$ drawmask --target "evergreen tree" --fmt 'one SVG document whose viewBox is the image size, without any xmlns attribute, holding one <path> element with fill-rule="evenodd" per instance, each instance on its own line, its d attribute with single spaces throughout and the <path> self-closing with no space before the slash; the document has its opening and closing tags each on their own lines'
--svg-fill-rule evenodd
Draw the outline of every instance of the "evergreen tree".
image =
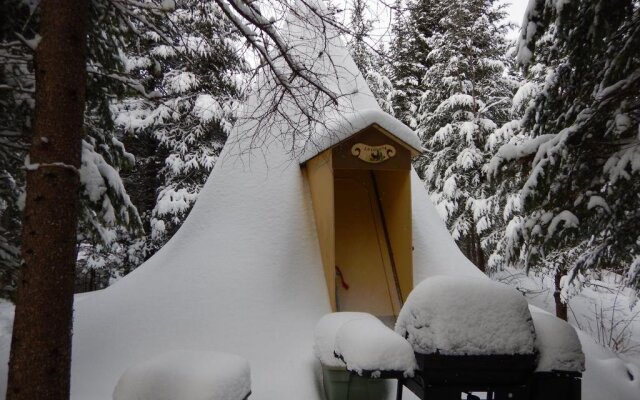
<svg viewBox="0 0 640 400">
<path fill-rule="evenodd" d="M 20 263 L 19 253 L 21 218 L 20 201 L 24 191 L 24 156 L 28 150 L 29 134 L 35 82 L 32 69 L 33 59 L 32 49 L 28 46 L 25 38 L 35 38 L 34 22 L 28 19 L 35 9 L 21 0 L 8 0 L 0 3 L 0 158 L 0 298 L 12 297 L 15 289 L 15 275 Z"/>
<path fill-rule="evenodd" d="M 491 227 L 491 216 L 499 210 L 480 167 L 490 158 L 487 139 L 491 133 L 509 119 L 509 104 L 514 82 L 504 75 L 506 45 L 504 37 L 507 27 L 504 23 L 504 13 L 495 1 L 483 0 L 462 1 L 457 0 L 438 5 L 446 16 L 440 20 L 438 28 L 426 42 L 432 49 L 426 59 L 430 65 L 424 77 L 425 90 L 422 97 L 418 115 L 417 131 L 423 141 L 427 153 L 415 163 L 417 169 L 424 179 L 433 201 L 463 251 L 480 268 L 484 270 L 486 263 L 482 235 Z"/>
<path fill-rule="evenodd" d="M 501 147 L 496 162 L 498 172 L 512 168 L 516 159 L 527 177 L 521 187 L 522 215 L 514 227 L 507 251 L 512 260 L 521 260 L 527 267 L 555 271 L 558 299 L 562 287 L 564 300 L 570 295 L 570 286 L 562 282 L 565 273 L 579 287 L 581 282 L 597 275 L 600 268 L 626 275 L 628 285 L 638 289 L 640 282 L 640 238 L 637 228 L 640 218 L 640 141 L 639 132 L 640 110 L 640 60 L 636 54 L 640 44 L 640 4 L 634 0 L 601 1 L 597 0 L 584 0 L 569 2 L 530 1 L 526 24 L 519 44 L 518 59 L 527 69 L 528 76 L 539 83 L 531 106 L 521 122 L 529 139 L 512 149 Z M 541 73 L 540 65 L 547 66 L 548 72 Z"/>
<path fill-rule="evenodd" d="M 90 19 L 96 23 L 89 24 L 87 61 L 88 79 L 84 127 L 86 134 L 82 140 L 82 164 L 80 170 L 81 192 L 81 210 L 79 220 L 79 236 L 108 246 L 113 238 L 111 231 L 117 227 L 135 232 L 139 226 L 139 218 L 125 191 L 118 174 L 120 168 L 130 166 L 133 162 L 131 155 L 125 152 L 121 143 L 114 137 L 108 103 L 110 98 L 124 92 L 125 85 L 117 76 L 121 62 L 118 53 L 119 44 L 127 30 L 122 11 L 106 0 L 95 0 L 89 5 Z M 35 88 L 33 53 L 41 37 L 37 34 L 40 12 L 40 8 L 37 3 L 21 0 L 2 2 L 2 14 L 6 19 L 3 24 L 0 58 L 3 62 L 3 69 L 0 74 L 2 119 L 2 139 L 0 143 L 0 174 L 7 185 L 3 185 L 0 204 L 0 263 L 3 287 L 1 295 L 11 297 L 15 285 L 15 271 L 20 262 L 18 252 L 21 221 L 19 202 L 24 191 L 24 161 L 29 147 Z"/>
<path fill-rule="evenodd" d="M 397 0 L 395 8 L 394 23 L 392 31 L 391 51 L 391 80 L 394 87 L 393 104 L 395 114 L 402 122 L 415 129 L 417 125 L 417 116 L 420 100 L 427 87 L 424 77 L 431 63 L 428 55 L 433 49 L 432 44 L 428 41 L 440 28 L 439 22 L 446 12 L 441 5 L 444 0 L 406 0 L 406 4 L 401 0 Z"/>
<path fill-rule="evenodd" d="M 350 20 L 349 24 L 350 38 L 348 42 L 350 53 L 359 70 L 363 76 L 381 108 L 389 114 L 394 115 L 393 98 L 395 92 L 390 77 L 390 64 L 384 47 L 381 43 L 376 50 L 371 41 L 371 34 L 373 27 L 373 22 L 370 16 L 371 12 L 368 8 L 365 0 L 354 0 L 350 10 Z"/>
<path fill-rule="evenodd" d="M 78 283 L 81 290 L 102 288 L 112 278 L 125 274 L 157 250 L 178 228 L 193 203 L 213 164 L 230 128 L 239 94 L 237 74 L 245 65 L 239 58 L 238 35 L 215 4 L 192 1 L 170 2 L 117 3 L 107 0 L 93 0 L 89 5 L 90 16 L 87 63 L 88 78 L 84 136 L 82 150 L 79 237 Z M 0 238 L 1 296 L 11 296 L 15 283 L 15 272 L 19 262 L 20 200 L 24 185 L 23 164 L 28 145 L 34 86 L 32 46 L 36 44 L 40 8 L 23 0 L 11 0 L 3 5 L 2 45 L 0 50 L 3 66 L 0 76 L 1 133 L 0 138 L 0 179 L 5 183 L 0 190 Z M 136 159 L 125 149 L 124 142 L 139 155 L 139 167 L 132 169 Z M 142 236 L 142 224 L 137 209 L 144 217 L 146 236 Z M 126 192 L 125 183 L 129 189 L 135 187 L 133 200 Z"/>
<path fill-rule="evenodd" d="M 126 52 L 127 68 L 131 77 L 143 84 L 147 92 L 158 94 L 150 98 L 132 92 L 124 101 L 114 104 L 113 110 L 117 125 L 122 129 L 123 140 L 138 158 L 138 169 L 124 175 L 124 180 L 137 188 L 134 200 L 143 218 L 146 235 L 140 238 L 121 236 L 117 256 L 102 249 L 88 255 L 87 262 L 107 269 L 120 268 L 115 274 L 124 274 L 152 255 L 177 231 L 193 205 L 213 166 L 231 128 L 240 96 L 239 77 L 246 67 L 238 55 L 238 35 L 216 5 L 193 0 L 180 2 L 168 16 L 172 30 L 166 34 L 171 36 L 173 45 L 169 46 L 154 33 L 139 36 Z"/>
</svg>

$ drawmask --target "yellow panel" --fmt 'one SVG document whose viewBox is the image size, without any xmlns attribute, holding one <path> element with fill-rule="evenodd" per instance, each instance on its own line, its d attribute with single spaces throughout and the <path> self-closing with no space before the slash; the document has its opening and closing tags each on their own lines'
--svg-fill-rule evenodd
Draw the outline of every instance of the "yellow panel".
<svg viewBox="0 0 640 400">
<path fill-rule="evenodd" d="M 393 259 L 403 300 L 405 300 L 413 287 L 412 246 L 411 201 L 410 171 L 374 171 L 375 181 L 381 201 L 384 218 Z"/>
<path fill-rule="evenodd" d="M 336 237 L 335 252 L 336 263 L 348 288 L 338 284 L 336 291 L 337 309 L 341 311 L 359 311 L 368 312 L 386 320 L 395 321 L 401 306 L 401 299 L 398 293 L 395 274 L 389 252 L 378 200 L 371 170 L 335 170 L 335 233 Z"/>
<path fill-rule="evenodd" d="M 329 296 L 332 310 L 336 312 L 335 273 L 335 250 L 334 246 L 335 240 L 334 209 L 334 186 L 331 156 L 331 150 L 327 150 L 310 160 L 305 164 L 306 173 L 310 187 L 316 226 Z"/>
</svg>

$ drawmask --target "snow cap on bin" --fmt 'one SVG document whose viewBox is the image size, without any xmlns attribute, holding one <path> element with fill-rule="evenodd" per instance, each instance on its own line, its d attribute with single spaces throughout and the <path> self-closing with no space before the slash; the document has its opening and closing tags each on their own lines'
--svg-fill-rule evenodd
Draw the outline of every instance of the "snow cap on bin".
<svg viewBox="0 0 640 400">
<path fill-rule="evenodd" d="M 501 355 L 534 354 L 535 332 L 527 301 L 517 290 L 505 284 L 498 283 L 488 279 L 462 276 L 433 276 L 421 282 L 410 294 L 400 313 L 396 326 L 395 331 L 407 339 L 416 353 L 426 354 L 459 355 Z"/>
</svg>

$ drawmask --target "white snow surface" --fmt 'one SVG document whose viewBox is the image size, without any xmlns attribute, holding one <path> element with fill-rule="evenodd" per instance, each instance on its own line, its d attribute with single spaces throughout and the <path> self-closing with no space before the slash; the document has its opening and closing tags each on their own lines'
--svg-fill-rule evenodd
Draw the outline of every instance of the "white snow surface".
<svg viewBox="0 0 640 400">
<path fill-rule="evenodd" d="M 124 373 L 118 382 L 113 394 L 113 400 L 244 400 L 251 391 L 249 363 L 241 357 L 224 353 L 196 351 L 173 351 L 143 362 L 129 368 Z"/>
<path fill-rule="evenodd" d="M 374 316 L 368 313 L 360 312 L 335 312 L 324 315 L 318 322 L 314 331 L 314 353 L 323 365 L 330 367 L 345 367 L 345 363 L 334 355 L 335 351 L 336 336 L 338 331 L 343 324 L 350 321 L 362 319 L 372 319 L 377 320 Z"/>
<path fill-rule="evenodd" d="M 574 328 L 566 322 L 550 314 L 533 307 L 531 311 L 536 333 L 536 347 L 539 353 L 539 358 L 536 370 L 541 371 L 561 370 L 564 371 L 584 371 L 585 358 L 579 338 Z"/>
<path fill-rule="evenodd" d="M 426 354 L 438 353 L 448 355 L 493 355 L 530 354 L 534 352 L 535 332 L 526 299 L 515 289 L 508 285 L 484 279 L 443 276 L 436 276 L 422 281 L 409 295 L 400 313 L 396 326 L 396 331 L 408 340 L 415 352 Z"/>
<path fill-rule="evenodd" d="M 599 400 L 604 399 L 627 400 L 637 400 L 640 392 L 640 367 L 636 364 L 623 361 L 612 352 L 595 343 L 591 337 L 582 332 L 578 332 L 579 336 L 585 356 L 585 372 L 583 373 L 582 396 L 582 400 Z"/>
<path fill-rule="evenodd" d="M 376 318 L 362 318 L 352 320 L 342 324 L 337 333 L 335 344 L 335 352 L 344 359 L 347 369 L 362 375 L 363 371 L 371 371 L 374 377 L 379 376 L 381 371 L 402 371 L 406 377 L 412 376 L 417 366 L 413 350 L 409 342 L 389 328 Z"/>
</svg>

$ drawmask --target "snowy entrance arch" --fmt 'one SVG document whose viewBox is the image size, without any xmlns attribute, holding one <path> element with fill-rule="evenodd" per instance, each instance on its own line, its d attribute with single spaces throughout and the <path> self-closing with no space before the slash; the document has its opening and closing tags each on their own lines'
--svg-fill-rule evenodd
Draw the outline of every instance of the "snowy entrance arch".
<svg viewBox="0 0 640 400">
<path fill-rule="evenodd" d="M 404 301 L 413 286 L 411 202 L 411 158 L 420 153 L 419 148 L 407 144 L 395 135 L 376 124 L 372 124 L 345 137 L 330 148 L 320 147 L 318 153 L 303 164 L 310 186 L 328 293 L 333 311 L 361 311 L 371 313 L 390 323 L 394 322 Z"/>
</svg>

